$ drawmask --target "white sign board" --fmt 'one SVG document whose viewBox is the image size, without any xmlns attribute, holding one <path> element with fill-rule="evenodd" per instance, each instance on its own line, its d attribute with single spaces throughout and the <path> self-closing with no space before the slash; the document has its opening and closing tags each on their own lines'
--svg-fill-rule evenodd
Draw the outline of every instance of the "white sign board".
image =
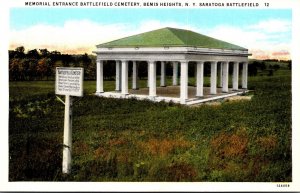
<svg viewBox="0 0 300 193">
<path fill-rule="evenodd" d="M 61 67 L 56 67 L 56 72 L 55 93 L 58 95 L 62 95 L 79 96 L 83 96 L 83 72 L 84 74 L 83 68 L 62 67 Z"/>
</svg>

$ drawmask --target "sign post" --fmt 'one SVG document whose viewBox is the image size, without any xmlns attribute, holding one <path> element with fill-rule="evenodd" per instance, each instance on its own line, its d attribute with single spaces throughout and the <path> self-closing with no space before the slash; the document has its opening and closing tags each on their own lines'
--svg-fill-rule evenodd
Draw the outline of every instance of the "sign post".
<svg viewBox="0 0 300 193">
<path fill-rule="evenodd" d="M 56 67 L 56 72 L 55 93 L 59 95 L 65 95 L 65 99 L 64 106 L 65 104 L 64 127 L 63 150 L 62 172 L 68 175 L 71 171 L 71 163 L 72 141 L 72 96 L 79 96 L 79 97 L 83 96 L 83 68 L 76 68 Z M 61 99 L 59 100 L 64 102 Z"/>
</svg>

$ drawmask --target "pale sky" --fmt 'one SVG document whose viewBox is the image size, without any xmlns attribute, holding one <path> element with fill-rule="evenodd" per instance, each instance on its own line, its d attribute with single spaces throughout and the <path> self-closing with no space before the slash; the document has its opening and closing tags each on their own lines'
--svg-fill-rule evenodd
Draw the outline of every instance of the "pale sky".
<svg viewBox="0 0 300 193">
<path fill-rule="evenodd" d="M 46 48 L 51 51 L 55 50 L 70 54 L 77 53 L 86 53 L 90 54 L 96 49 L 95 45 L 116 39 L 164 27 L 172 27 L 176 28 L 187 29 L 241 46 L 247 48 L 253 54 L 252 58 L 263 59 L 269 58 L 284 59 L 290 59 L 291 42 L 292 12 L 290 9 L 225 9 L 149 9 L 143 8 L 139 9 L 135 8 L 122 9 L 114 8 L 28 8 L 12 8 L 10 11 L 10 49 L 14 49 L 19 46 L 24 46 L 26 50 Z"/>
</svg>

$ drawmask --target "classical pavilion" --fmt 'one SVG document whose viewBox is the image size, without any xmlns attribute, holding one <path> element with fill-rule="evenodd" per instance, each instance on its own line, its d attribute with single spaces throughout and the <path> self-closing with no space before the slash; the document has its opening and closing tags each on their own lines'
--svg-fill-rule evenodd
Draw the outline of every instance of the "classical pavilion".
<svg viewBox="0 0 300 193">
<path fill-rule="evenodd" d="M 240 94 L 247 91 L 248 59 L 249 53 L 247 49 L 236 45 L 219 40 L 188 30 L 172 28 L 167 27 L 123 38 L 109 42 L 97 45 L 97 50 L 93 52 L 97 54 L 97 66 L 96 95 L 105 97 L 146 99 L 154 101 L 170 101 L 182 104 L 193 104 Z M 157 62 L 160 62 L 160 87 L 166 90 L 166 63 L 172 63 L 173 73 L 172 87 L 178 87 L 179 92 L 177 97 L 161 96 L 157 93 L 156 74 Z M 109 92 L 104 92 L 103 81 L 103 61 L 115 61 L 116 68 L 115 83 L 115 91 Z M 138 72 L 137 64 L 142 61 L 148 64 L 148 80 L 147 84 L 148 88 L 147 93 L 139 94 L 135 94 L 129 91 L 138 89 Z M 195 92 L 194 96 L 189 97 L 188 72 L 190 62 L 196 63 L 195 74 L 196 79 Z M 210 65 L 210 87 L 207 92 L 204 92 L 204 65 Z M 132 64 L 132 90 L 128 89 L 128 70 L 129 60 Z M 229 65 L 233 65 L 232 82 L 232 88 L 229 88 Z M 241 75 L 242 83 L 239 88 L 239 66 L 242 66 Z M 221 88 L 217 88 L 217 75 L 219 74 L 220 84 Z M 178 86 L 178 70 L 180 66 L 180 86 Z M 219 65 L 219 73 L 217 71 Z"/>
</svg>

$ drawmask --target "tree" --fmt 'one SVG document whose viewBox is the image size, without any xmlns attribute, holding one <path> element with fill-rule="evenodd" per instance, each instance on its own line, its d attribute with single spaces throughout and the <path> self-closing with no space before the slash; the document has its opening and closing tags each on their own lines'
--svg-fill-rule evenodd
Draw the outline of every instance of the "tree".
<svg viewBox="0 0 300 193">
<path fill-rule="evenodd" d="M 24 51 L 25 53 L 25 48 L 23 46 L 19 46 L 21 47 L 17 47 L 15 50 L 14 55 L 15 58 L 23 58 L 25 55 Z"/>
<path fill-rule="evenodd" d="M 82 55 L 80 55 L 80 56 L 78 60 L 79 60 L 79 67 L 85 68 L 84 69 L 84 78 L 87 79 L 88 79 L 88 74 L 89 70 L 88 70 L 91 64 L 91 60 L 87 53 L 86 53 Z"/>
<path fill-rule="evenodd" d="M 19 46 L 21 47 L 17 47 L 15 50 L 16 52 L 23 53 L 24 55 L 25 49 L 23 46 Z"/>
<path fill-rule="evenodd" d="M 26 57 L 25 62 L 27 62 L 28 68 L 28 79 L 30 80 L 34 80 L 36 79 L 38 75 L 37 74 L 36 67 L 37 69 L 37 63 L 38 63 L 37 59 L 33 58 L 27 58 Z"/>
<path fill-rule="evenodd" d="M 19 67 L 20 59 L 16 58 L 14 58 L 10 60 L 9 67 L 9 79 L 11 80 L 15 80 L 13 81 L 19 80 Z"/>
<path fill-rule="evenodd" d="M 280 70 L 280 65 L 276 64 L 274 66 L 273 64 L 273 68 L 276 72 L 279 68 Z"/>
<path fill-rule="evenodd" d="M 266 69 L 266 65 L 264 61 L 260 63 L 260 68 L 262 71 Z"/>
<path fill-rule="evenodd" d="M 35 49 L 31 50 L 30 49 L 27 53 L 27 57 L 29 58 L 33 58 L 38 59 L 40 56 L 37 50 Z"/>
<path fill-rule="evenodd" d="M 249 63 L 248 68 L 249 77 L 250 76 L 256 76 L 257 74 L 257 68 L 255 64 L 253 63 Z"/>
<path fill-rule="evenodd" d="M 50 53 L 47 49 L 39 49 L 40 52 L 42 57 L 48 57 Z"/>
<path fill-rule="evenodd" d="M 37 73 L 41 80 L 42 79 L 43 79 L 44 76 L 47 76 L 47 80 L 49 75 L 50 77 L 51 69 L 51 59 L 49 58 L 43 58 L 39 60 L 37 66 L 37 70 L 36 68 Z"/>
</svg>

